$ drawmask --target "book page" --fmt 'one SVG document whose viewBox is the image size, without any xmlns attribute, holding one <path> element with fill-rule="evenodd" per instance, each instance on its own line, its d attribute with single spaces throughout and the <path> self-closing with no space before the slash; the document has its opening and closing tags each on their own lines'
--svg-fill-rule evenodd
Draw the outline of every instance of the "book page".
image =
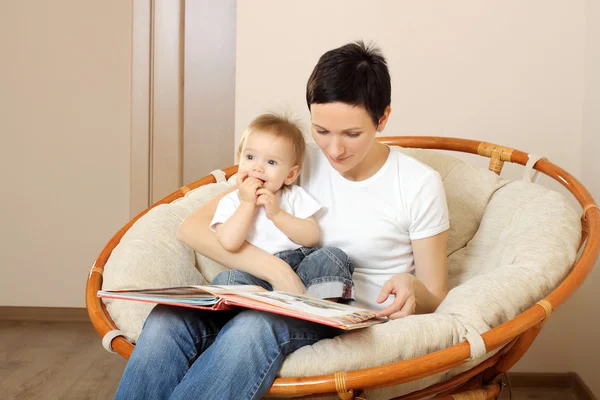
<svg viewBox="0 0 600 400">
<path fill-rule="evenodd" d="M 140 289 L 130 289 L 110 291 L 99 291 L 99 293 L 128 294 L 140 296 L 145 295 L 157 297 L 180 298 L 217 298 L 219 294 L 247 292 L 259 292 L 267 290 L 258 286 L 248 285 L 226 285 L 220 286 L 216 285 L 212 286 L 192 285 L 186 286 L 171 287 Z"/>
<path fill-rule="evenodd" d="M 192 297 L 213 297 L 215 296 L 203 288 L 203 286 L 189 285 L 190 286 L 167 287 L 140 289 L 127 289 L 117 290 L 99 291 L 99 293 L 126 294 L 146 295 L 157 295 L 169 297 L 173 296 Z"/>
<path fill-rule="evenodd" d="M 257 293 L 237 293 L 238 295 L 287 309 L 297 311 L 311 315 L 332 318 L 349 323 L 360 322 L 375 317 L 375 313 L 371 311 L 362 309 L 309 296 L 304 296 L 283 292 L 266 292 Z"/>
<path fill-rule="evenodd" d="M 226 294 L 239 294 L 248 293 L 267 292 L 267 290 L 259 286 L 251 285 L 212 285 L 208 286 L 197 286 L 210 293 L 215 295 Z"/>
</svg>

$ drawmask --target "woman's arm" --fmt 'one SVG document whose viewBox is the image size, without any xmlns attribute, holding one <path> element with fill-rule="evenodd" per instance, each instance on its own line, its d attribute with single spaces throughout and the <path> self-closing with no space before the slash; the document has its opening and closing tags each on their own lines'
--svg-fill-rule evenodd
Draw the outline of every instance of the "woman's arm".
<svg viewBox="0 0 600 400">
<path fill-rule="evenodd" d="M 305 288 L 302 282 L 289 266 L 282 260 L 245 242 L 241 246 L 237 252 L 228 252 L 218 242 L 215 233 L 209 229 L 209 225 L 214 215 L 218 202 L 226 195 L 236 189 L 233 187 L 215 197 L 185 219 L 181 224 L 177 233 L 178 239 L 200 253 L 228 267 L 241 270 L 271 283 L 275 289 L 296 293 L 303 293 Z"/>
<path fill-rule="evenodd" d="M 447 295 L 448 291 L 448 275 L 447 248 L 448 230 L 432 237 L 412 241 L 413 253 L 416 267 L 415 276 L 421 285 L 417 285 L 417 297 L 416 312 L 420 314 L 434 312 Z"/>
<path fill-rule="evenodd" d="M 398 274 L 389 279 L 384 285 L 377 302 L 382 303 L 392 294 L 396 296 L 392 304 L 377 314 L 379 316 L 387 316 L 392 319 L 404 317 L 415 313 L 421 314 L 434 312 L 448 293 L 448 278 L 447 255 L 446 257 L 448 230 L 437 235 L 412 242 L 414 260 L 416 267 L 415 275 L 409 274 Z"/>
</svg>

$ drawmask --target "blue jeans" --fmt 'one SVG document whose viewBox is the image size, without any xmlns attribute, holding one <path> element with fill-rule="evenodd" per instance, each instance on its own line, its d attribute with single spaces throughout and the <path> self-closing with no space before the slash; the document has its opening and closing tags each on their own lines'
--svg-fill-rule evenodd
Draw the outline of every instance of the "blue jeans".
<svg viewBox="0 0 600 400">
<path fill-rule="evenodd" d="M 298 249 L 280 252 L 274 255 L 287 263 L 296 273 L 305 285 L 307 294 L 319 298 L 338 298 L 345 302 L 352 302 L 354 298 L 354 285 L 352 279 L 354 268 L 347 255 L 341 250 L 335 247 L 311 248 L 302 247 Z M 270 283 L 238 270 L 229 270 L 219 274 L 211 281 L 211 285 L 243 285 L 247 284 L 260 286 L 268 290 L 273 290 Z"/>
<path fill-rule="evenodd" d="M 298 319 L 254 310 L 213 311 L 157 305 L 149 315 L 123 374 L 115 399 L 220 399 L 260 399 L 272 384 L 285 356 L 301 347 L 313 344 L 322 339 L 335 337 L 344 331 L 334 328 Z M 256 284 L 257 279 L 251 275 L 229 271 L 218 275 L 212 283 L 226 284 L 232 275 L 236 284 Z M 331 262 L 332 247 L 318 250 L 309 249 L 310 253 L 303 258 L 326 256 Z M 311 276 L 308 282 L 319 284 L 317 274 Z M 319 264 L 314 264 L 312 270 L 319 270 Z M 326 277 L 332 275 L 320 274 Z"/>
</svg>

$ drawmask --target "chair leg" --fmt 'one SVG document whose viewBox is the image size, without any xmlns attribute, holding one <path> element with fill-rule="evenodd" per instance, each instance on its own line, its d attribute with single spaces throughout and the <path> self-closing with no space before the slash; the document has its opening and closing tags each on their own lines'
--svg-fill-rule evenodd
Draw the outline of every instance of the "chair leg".
<svg viewBox="0 0 600 400">
<path fill-rule="evenodd" d="M 544 320 L 523 333 L 522 333 L 517 341 L 507 354 L 502 357 L 496 364 L 484 372 L 483 381 L 486 382 L 491 382 L 499 375 L 507 372 L 517 363 L 530 347 L 539 334 L 546 321 Z"/>
<path fill-rule="evenodd" d="M 439 397 L 434 397 L 434 399 L 439 400 L 492 400 L 497 399 L 500 394 L 501 390 L 501 384 L 497 382 L 489 385 L 483 388 L 463 392 L 445 396 Z"/>
<path fill-rule="evenodd" d="M 339 400 L 355 400 L 354 393 L 354 391 L 352 390 L 347 390 L 349 391 L 341 392 L 337 392 L 337 393 Z"/>
<path fill-rule="evenodd" d="M 337 392 L 338 398 L 341 400 L 367 400 L 366 393 L 362 390 L 359 389 L 355 391 L 349 390 L 345 392 Z"/>
</svg>

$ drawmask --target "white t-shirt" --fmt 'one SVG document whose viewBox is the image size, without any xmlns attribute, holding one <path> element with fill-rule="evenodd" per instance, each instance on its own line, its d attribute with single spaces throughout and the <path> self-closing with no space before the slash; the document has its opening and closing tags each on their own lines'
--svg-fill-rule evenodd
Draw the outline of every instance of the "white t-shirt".
<svg viewBox="0 0 600 400">
<path fill-rule="evenodd" d="M 297 248 L 303 247 L 289 239 L 283 232 L 278 229 L 272 221 L 268 219 L 264 207 L 256 207 L 254 219 L 245 241 L 271 254 L 274 254 L 282 251 L 299 249 Z M 296 185 L 291 185 L 283 188 L 278 192 L 280 207 L 284 211 L 298 218 L 305 219 L 317 214 L 322 208 L 320 204 L 303 189 Z M 239 190 L 236 190 L 220 200 L 213 218 L 210 225 L 211 230 L 215 231 L 215 225 L 219 223 L 224 223 L 234 212 L 240 204 Z"/>
<path fill-rule="evenodd" d="M 444 188 L 439 174 L 431 168 L 399 151 L 398 147 L 390 147 L 389 155 L 384 165 L 371 177 L 362 181 L 349 181 L 333 169 L 321 151 L 313 145 L 308 145 L 300 185 L 324 207 L 319 219 L 319 225 L 321 229 L 320 246 L 336 246 L 347 253 L 355 267 L 353 277 L 355 284 L 357 306 L 378 310 L 390 304 L 393 299 L 392 295 L 382 306 L 375 302 L 383 285 L 392 275 L 415 271 L 411 241 L 436 235 L 450 228 Z"/>
</svg>

